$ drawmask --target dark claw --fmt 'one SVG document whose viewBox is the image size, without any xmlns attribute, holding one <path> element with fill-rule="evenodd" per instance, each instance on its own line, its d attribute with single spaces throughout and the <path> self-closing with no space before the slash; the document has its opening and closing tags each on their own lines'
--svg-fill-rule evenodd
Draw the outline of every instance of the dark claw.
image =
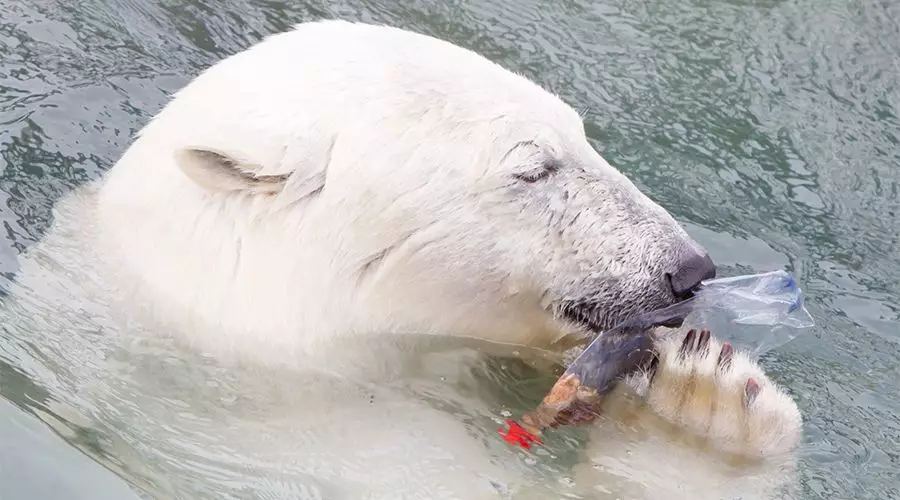
<svg viewBox="0 0 900 500">
<path fill-rule="evenodd" d="M 654 354 L 648 363 L 646 368 L 649 378 L 651 385 L 658 371 L 658 368 L 660 361 L 658 354 L 654 353 Z"/>
<path fill-rule="evenodd" d="M 747 382 L 745 388 L 745 405 L 748 407 L 752 405 L 759 393 L 760 389 L 759 385 L 755 379 L 751 378 Z"/>
<path fill-rule="evenodd" d="M 718 366 L 720 370 L 725 371 L 729 369 L 731 364 L 733 353 L 733 348 L 730 343 L 726 343 L 722 346 L 718 360 Z"/>
<path fill-rule="evenodd" d="M 694 342 L 696 335 L 696 330 L 692 329 L 687 332 L 681 347 L 679 351 L 679 357 L 682 358 L 686 357 L 694 348 Z"/>
<path fill-rule="evenodd" d="M 702 329 L 700 333 L 698 338 L 697 345 L 697 352 L 704 355 L 708 352 L 709 347 L 710 331 L 707 329 Z"/>
</svg>

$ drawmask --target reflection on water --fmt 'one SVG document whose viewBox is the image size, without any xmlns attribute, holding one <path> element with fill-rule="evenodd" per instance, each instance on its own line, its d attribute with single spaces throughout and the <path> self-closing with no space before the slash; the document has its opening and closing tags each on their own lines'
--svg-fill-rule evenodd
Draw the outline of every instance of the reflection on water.
<svg viewBox="0 0 900 500">
<path fill-rule="evenodd" d="M 787 267 L 798 274 L 817 324 L 814 332 L 766 356 L 766 368 L 795 395 L 807 420 L 800 468 L 801 498 L 892 498 L 900 495 L 896 481 L 900 435 L 900 299 L 900 118 L 900 3 L 881 1 L 600 1 L 462 3 L 429 1 L 371 3 L 363 8 L 349 2 L 211 1 L 52 0 L 0 3 L 0 222 L 0 274 L 12 280 L 20 268 L 15 256 L 33 245 L 49 229 L 52 205 L 63 195 L 107 169 L 172 92 L 207 65 L 295 22 L 335 16 L 401 26 L 453 40 L 536 80 L 582 111 L 596 147 L 676 216 L 731 274 Z M 552 370 L 501 357 L 482 357 L 470 346 L 440 349 L 409 361 L 411 375 L 378 384 L 225 366 L 160 338 L 116 330 L 104 312 L 60 299 L 73 287 L 90 287 L 75 261 L 25 304 L 5 299 L 0 344 L 0 394 L 13 405 L 0 412 L 0 436 L 32 434 L 11 432 L 29 413 L 40 418 L 65 441 L 42 440 L 47 474 L 70 467 L 64 444 L 80 450 L 137 488 L 165 497 L 195 498 L 330 497 L 360 492 L 366 460 L 398 461 L 398 474 L 414 473 L 399 459 L 415 447 L 416 415 L 431 404 L 464 425 L 471 439 L 486 443 L 508 470 L 520 470 L 551 492 L 563 486 L 584 436 L 565 432 L 551 447 L 556 456 L 530 460 L 497 444 L 493 433 L 504 412 L 531 407 L 553 379 Z M 345 440 L 331 450 L 309 433 L 317 424 L 302 403 L 312 399 L 331 409 L 382 419 L 388 428 L 405 415 L 394 439 L 371 443 L 364 429 L 344 429 Z M 5 492 L 26 491 L 26 476 L 3 476 Z M 458 463 L 435 454 L 417 473 Z M 486 482 L 500 492 L 515 485 L 496 478 Z M 303 454 L 292 449 L 291 443 L 304 442 Z"/>
</svg>

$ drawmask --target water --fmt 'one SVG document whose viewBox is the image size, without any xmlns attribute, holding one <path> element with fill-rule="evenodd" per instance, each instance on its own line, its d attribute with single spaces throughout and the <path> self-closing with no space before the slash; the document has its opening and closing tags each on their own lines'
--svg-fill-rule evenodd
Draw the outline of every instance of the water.
<svg viewBox="0 0 900 500">
<path fill-rule="evenodd" d="M 787 268 L 797 275 L 817 324 L 813 331 L 766 355 L 765 367 L 794 394 L 807 420 L 799 472 L 802 498 L 900 498 L 900 220 L 900 4 L 884 0 L 671 0 L 440 2 L 285 2 L 273 0 L 215 1 L 1 0 L 0 5 L 0 191 L 0 272 L 10 279 L 17 270 L 16 256 L 47 231 L 53 202 L 113 164 L 135 132 L 187 79 L 218 59 L 297 22 L 332 16 L 393 24 L 445 38 L 474 49 L 545 85 L 585 114 L 587 130 L 599 151 L 669 210 L 709 249 L 725 275 Z M 73 307 L 61 321 L 39 307 L 25 312 L 47 331 L 77 336 L 79 351 L 66 351 L 53 335 L 19 331 L 7 322 L 0 336 L 0 498 L 287 498 L 326 498 L 365 491 L 353 478 L 364 462 L 307 445 L 297 454 L 291 443 L 311 441 L 297 415 L 305 393 L 328 390 L 331 379 L 229 367 L 166 342 L 113 344 L 102 324 L 91 326 L 90 312 Z M 458 346 L 423 360 L 419 376 L 382 386 L 362 384 L 329 397 L 331 412 L 349 408 L 398 408 L 397 392 L 410 391 L 467 423 L 475 438 L 492 441 L 501 412 L 530 408 L 552 381 L 552 371 L 504 360 L 483 361 L 472 347 Z M 556 443 L 557 459 L 523 463 L 550 490 L 561 488 L 564 466 L 580 444 L 574 438 Z M 361 447 L 378 460 L 396 459 L 411 450 L 391 448 L 393 441 L 369 443 L 364 431 L 348 429 L 345 447 Z M 321 465 L 328 458 L 345 464 L 341 476 Z M 501 460 L 520 460 L 497 444 Z"/>
</svg>

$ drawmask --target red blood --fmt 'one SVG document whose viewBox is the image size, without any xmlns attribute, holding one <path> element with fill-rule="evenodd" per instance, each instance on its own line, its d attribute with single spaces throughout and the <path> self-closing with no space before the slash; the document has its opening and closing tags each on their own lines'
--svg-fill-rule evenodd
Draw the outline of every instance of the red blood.
<svg viewBox="0 0 900 500">
<path fill-rule="evenodd" d="M 507 442 L 521 446 L 529 450 L 531 446 L 530 442 L 541 443 L 540 438 L 532 434 L 522 427 L 516 422 L 512 420 L 507 420 L 506 422 L 509 427 L 509 431 L 505 431 L 502 427 L 497 430 Z"/>
</svg>

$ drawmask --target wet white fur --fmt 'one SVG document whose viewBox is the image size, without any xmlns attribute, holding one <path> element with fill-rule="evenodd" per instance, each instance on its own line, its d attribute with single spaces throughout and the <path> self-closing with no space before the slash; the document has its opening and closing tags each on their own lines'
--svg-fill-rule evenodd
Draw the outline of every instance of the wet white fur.
<svg viewBox="0 0 900 500">
<path fill-rule="evenodd" d="M 151 122 L 105 178 L 60 202 L 48 236 L 25 255 L 10 297 L 4 299 L 3 324 L 14 340 L 4 348 L 20 354 L 19 367 L 89 426 L 115 431 L 111 453 L 135 470 L 150 469 L 170 497 L 201 480 L 194 459 L 215 461 L 211 478 L 237 469 L 229 484 L 240 484 L 256 471 L 268 471 L 328 498 L 495 498 L 494 481 L 525 497 L 555 498 L 556 484 L 488 430 L 425 403 L 423 392 L 481 414 L 498 411 L 493 402 L 461 396 L 477 385 L 465 351 L 425 349 L 425 354 L 372 346 L 363 341 L 395 333 L 427 333 L 542 346 L 578 330 L 553 316 L 548 301 L 589 297 L 601 304 L 606 321 L 672 300 L 660 278 L 694 243 L 664 210 L 647 198 L 590 147 L 577 114 L 555 96 L 476 55 L 443 42 L 394 29 L 339 22 L 308 23 L 223 61 L 193 81 Z M 691 452 L 696 463 L 715 468 L 719 464 L 694 448 L 646 436 L 641 440 L 598 422 L 587 456 L 608 468 L 580 468 L 576 483 L 591 485 L 604 480 L 613 469 L 622 472 L 622 485 L 610 487 L 614 499 Z M 275 365 L 287 362 L 298 371 L 255 382 L 234 381 L 210 362 L 178 363 L 188 356 L 154 334 L 172 330 L 182 339 Z M 368 386 L 339 369 L 351 355 L 379 376 Z M 516 174 L 531 174 L 549 160 L 560 167 L 551 177 L 531 184 L 514 180 Z M 226 154 L 241 170 L 234 171 L 191 148 Z M 254 479 L 259 496 L 276 495 L 272 481 Z M 686 483 L 702 490 L 715 478 L 699 475 Z M 248 182 L 244 173 L 290 177 Z"/>
</svg>

